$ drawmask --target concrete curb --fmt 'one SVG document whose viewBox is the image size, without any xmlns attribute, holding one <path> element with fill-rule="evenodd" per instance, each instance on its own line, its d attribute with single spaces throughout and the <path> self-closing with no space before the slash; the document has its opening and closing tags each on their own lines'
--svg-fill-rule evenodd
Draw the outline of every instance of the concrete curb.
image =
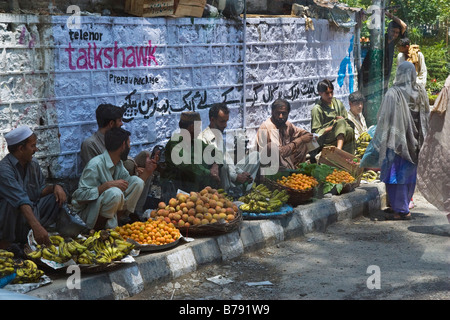
<svg viewBox="0 0 450 320">
<path fill-rule="evenodd" d="M 376 183 L 362 185 L 349 193 L 322 199 L 315 199 L 310 203 L 296 207 L 293 213 L 278 219 L 262 220 L 244 220 L 240 228 L 232 232 L 215 237 L 196 238 L 193 242 L 181 243 L 176 247 L 170 250 L 145 254 L 136 257 L 136 262 L 122 266 L 115 270 L 93 274 L 81 275 L 80 288 L 69 289 L 72 273 L 62 274 L 50 284 L 29 292 L 29 295 L 48 300 L 88 300 L 111 299 L 120 300 L 134 295 L 144 290 L 147 285 L 160 280 L 167 281 L 189 273 L 204 265 L 236 258 L 245 253 L 257 250 L 280 242 L 289 239 L 302 236 L 313 231 L 325 231 L 327 226 L 338 221 L 354 218 L 381 209 L 385 204 L 385 191 L 383 183 Z"/>
</svg>

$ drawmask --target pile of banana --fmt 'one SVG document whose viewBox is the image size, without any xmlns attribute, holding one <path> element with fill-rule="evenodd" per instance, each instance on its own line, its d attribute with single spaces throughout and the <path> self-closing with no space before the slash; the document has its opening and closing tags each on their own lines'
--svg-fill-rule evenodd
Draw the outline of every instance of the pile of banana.
<svg viewBox="0 0 450 320">
<path fill-rule="evenodd" d="M 72 259 L 86 250 L 87 248 L 81 244 L 74 240 L 70 238 L 65 239 L 58 235 L 51 235 L 50 238 L 52 244 L 48 246 L 42 245 L 37 245 L 37 250 L 28 253 L 28 257 L 34 259 L 38 259 L 42 258 L 48 260 L 54 261 L 60 263 L 64 263 Z"/>
<path fill-rule="evenodd" d="M 281 190 L 276 189 L 272 192 L 263 184 L 258 184 L 260 185 L 253 184 L 251 191 L 247 194 L 237 199 L 245 203 L 240 206 L 240 209 L 247 212 L 260 213 L 264 213 L 275 212 L 281 208 L 285 204 L 289 198 L 289 195 L 286 190 L 279 191 Z"/>
<path fill-rule="evenodd" d="M 30 260 L 26 260 L 14 261 L 14 253 L 10 252 L 6 250 L 0 250 L 0 277 L 7 276 L 16 273 L 15 277 L 11 283 L 14 284 L 30 283 L 39 282 L 40 278 L 44 275 L 44 272 L 38 268 L 34 262 Z"/>
<path fill-rule="evenodd" d="M 134 247 L 132 243 L 125 241 L 119 233 L 113 230 L 99 230 L 101 231 L 92 232 L 90 236 L 82 243 L 87 249 L 77 257 L 77 262 L 81 264 L 101 264 L 110 263 L 115 260 L 119 260 L 129 254 Z"/>
<path fill-rule="evenodd" d="M 6 276 L 13 273 L 15 271 L 14 267 L 15 263 L 13 259 L 15 254 L 6 250 L 0 249 L 0 277 Z"/>
<path fill-rule="evenodd" d="M 356 142 L 356 150 L 355 155 L 360 158 L 362 159 L 363 156 L 372 138 L 371 137 L 368 132 L 363 132 L 358 138 Z"/>
<path fill-rule="evenodd" d="M 84 240 L 74 240 L 70 238 L 65 239 L 58 235 L 49 236 L 52 243 L 50 246 L 41 245 L 37 245 L 37 250 L 28 253 L 28 257 L 32 259 L 38 259 L 42 258 L 60 263 L 65 263 L 71 259 L 80 264 L 99 264 L 110 263 L 115 260 L 120 260 L 130 252 L 134 247 L 134 245 L 124 240 L 117 231 L 110 230 L 99 230 L 101 231 L 92 232 L 89 237 Z"/>
<path fill-rule="evenodd" d="M 361 178 L 366 181 L 371 182 L 378 179 L 380 174 L 372 170 L 368 170 L 363 173 Z"/>
<path fill-rule="evenodd" d="M 29 260 L 23 260 L 17 263 L 16 262 L 16 266 L 15 273 L 16 271 L 16 276 L 12 282 L 12 284 L 16 284 L 31 283 L 39 282 L 40 278 L 44 275 L 44 272 L 38 268 L 36 264 L 33 261 Z"/>
</svg>

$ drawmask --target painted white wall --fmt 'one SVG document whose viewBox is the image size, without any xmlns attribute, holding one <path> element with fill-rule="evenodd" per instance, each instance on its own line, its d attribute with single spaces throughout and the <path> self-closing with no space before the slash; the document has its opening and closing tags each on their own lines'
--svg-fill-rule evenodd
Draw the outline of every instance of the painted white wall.
<svg viewBox="0 0 450 320">
<path fill-rule="evenodd" d="M 0 158 L 7 154 L 6 143 L 2 135 L 20 124 L 27 124 L 35 130 L 39 139 L 39 151 L 36 155 L 48 175 L 57 179 L 76 178 L 81 174 L 79 151 L 81 142 L 96 130 L 95 110 L 100 103 L 106 102 L 127 107 L 125 129 L 132 131 L 132 156 L 157 144 L 165 144 L 177 127 L 180 112 L 193 110 L 201 112 L 204 129 L 208 124 L 208 109 L 211 104 L 225 100 L 232 111 L 227 131 L 245 129 L 251 145 L 257 128 L 270 114 L 270 105 L 277 97 L 284 97 L 292 103 L 291 121 L 309 130 L 310 111 L 317 97 L 315 88 L 318 81 L 324 78 L 335 80 L 335 96 L 347 104 L 347 95 L 354 90 L 356 83 L 352 84 L 353 68 L 352 36 L 355 30 L 338 30 L 330 26 L 327 20 L 314 20 L 315 31 L 305 29 L 304 18 L 249 18 L 245 31 L 242 23 L 235 20 L 198 18 L 81 17 L 81 32 L 86 34 L 86 39 L 77 38 L 78 30 L 68 30 L 66 16 L 41 17 L 21 15 L 0 15 Z M 348 60 L 352 71 L 340 65 Z M 339 69 L 346 71 L 338 82 Z"/>
</svg>

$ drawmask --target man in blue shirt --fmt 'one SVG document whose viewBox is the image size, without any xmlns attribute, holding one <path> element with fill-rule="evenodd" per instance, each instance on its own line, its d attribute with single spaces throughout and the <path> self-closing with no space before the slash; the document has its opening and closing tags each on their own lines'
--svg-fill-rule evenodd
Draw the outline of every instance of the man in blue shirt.
<svg viewBox="0 0 450 320">
<path fill-rule="evenodd" d="M 0 162 L 0 248 L 7 249 L 12 243 L 26 243 L 29 230 L 33 230 L 34 239 L 40 244 L 50 244 L 49 236 L 46 228 L 50 226 L 55 222 L 61 206 L 67 199 L 66 193 L 62 187 L 55 184 L 50 185 L 46 184 L 45 179 L 38 162 L 33 156 L 37 149 L 37 137 L 28 126 L 20 126 L 5 135 L 9 153 Z"/>
</svg>

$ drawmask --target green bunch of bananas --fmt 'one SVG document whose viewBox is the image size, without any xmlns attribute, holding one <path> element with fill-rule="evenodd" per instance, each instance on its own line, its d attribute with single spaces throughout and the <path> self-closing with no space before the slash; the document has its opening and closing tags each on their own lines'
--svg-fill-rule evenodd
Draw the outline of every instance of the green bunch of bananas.
<svg viewBox="0 0 450 320">
<path fill-rule="evenodd" d="M 83 264 L 100 264 L 111 263 L 112 261 L 119 260 L 129 254 L 134 247 L 132 243 L 125 241 L 117 231 L 111 230 L 101 230 L 92 233 L 82 244 L 88 249 L 77 257 L 77 262 Z"/>
<path fill-rule="evenodd" d="M 227 192 L 223 189 L 217 189 L 217 191 L 218 193 L 223 195 L 227 200 L 234 201 L 233 197 L 227 194 Z"/>
<path fill-rule="evenodd" d="M 363 173 L 361 178 L 366 181 L 371 182 L 379 178 L 379 173 L 376 172 L 372 170 L 368 170 Z"/>
<path fill-rule="evenodd" d="M 289 198 L 289 195 L 286 190 L 279 191 L 281 190 L 275 189 L 272 193 L 264 184 L 260 184 L 256 186 L 253 184 L 251 191 L 247 194 L 239 198 L 239 201 L 245 202 L 240 207 L 240 209 L 247 212 L 262 213 L 275 212 L 286 203 Z"/>
<path fill-rule="evenodd" d="M 34 262 L 30 260 L 23 260 L 15 264 L 15 268 L 16 276 L 12 282 L 14 284 L 32 283 L 39 282 L 40 278 L 44 275 L 44 272 L 38 268 Z"/>
<path fill-rule="evenodd" d="M 368 132 L 363 132 L 358 138 L 356 142 L 356 148 L 355 155 L 360 158 L 362 158 L 369 144 L 372 139 Z"/>
<path fill-rule="evenodd" d="M 6 276 L 13 273 L 15 271 L 14 267 L 15 263 L 13 259 L 15 254 L 11 252 L 6 250 L 0 249 L 0 277 Z"/>
</svg>

